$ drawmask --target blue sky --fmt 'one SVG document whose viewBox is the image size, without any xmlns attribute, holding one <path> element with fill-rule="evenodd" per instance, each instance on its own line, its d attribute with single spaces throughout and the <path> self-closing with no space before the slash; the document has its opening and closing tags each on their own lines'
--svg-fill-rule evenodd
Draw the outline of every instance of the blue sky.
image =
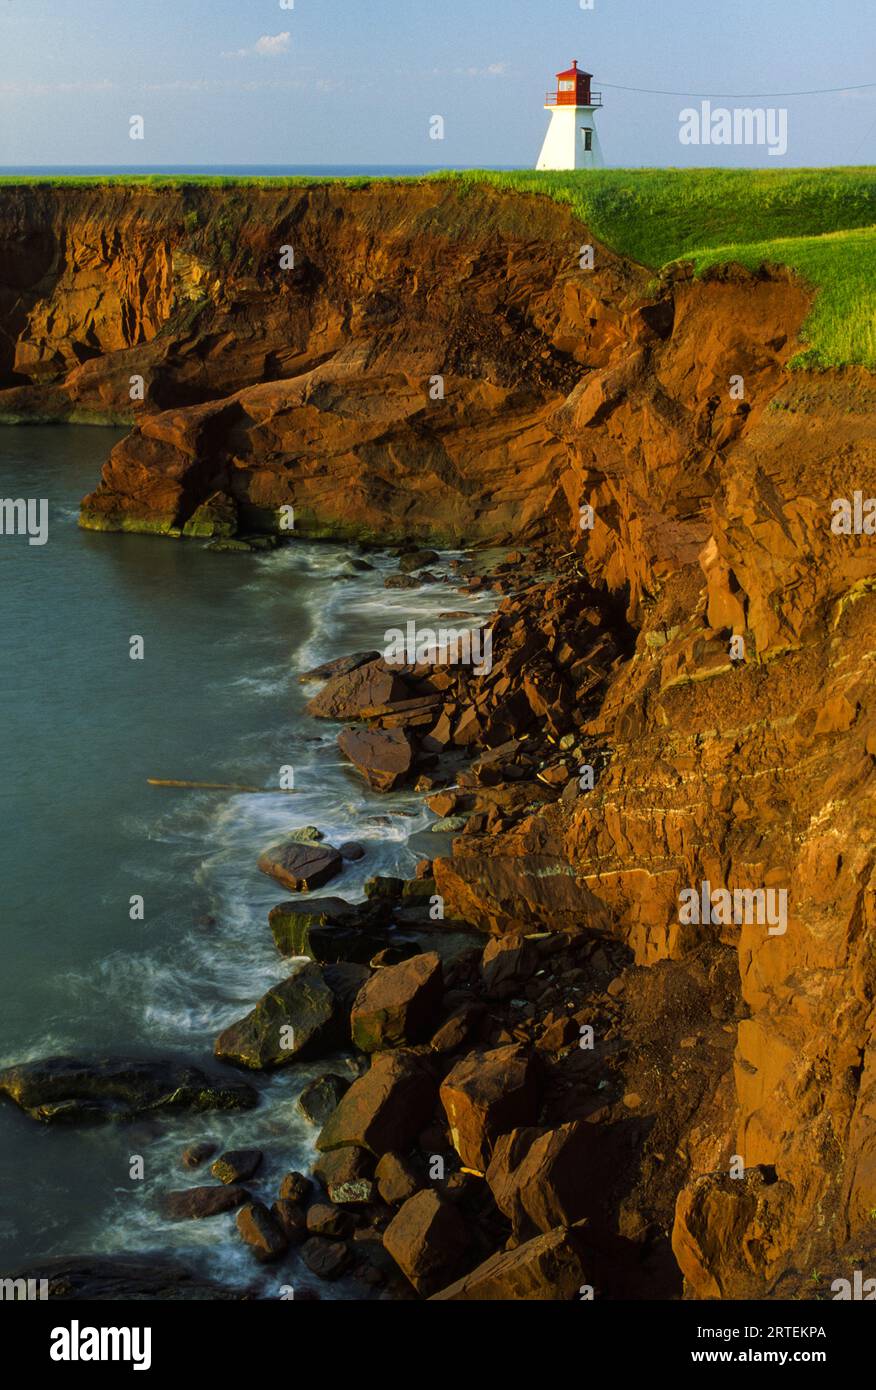
<svg viewBox="0 0 876 1390">
<path fill-rule="evenodd" d="M 876 5 L 862 0 L 599 0 L 588 11 L 576 0 L 296 0 L 290 9 L 277 0 L 0 0 L 0 164 L 407 164 L 532 166 L 549 119 L 541 107 L 553 74 L 575 58 L 604 84 L 702 93 L 761 93 L 853 85 L 875 80 Z M 790 165 L 876 163 L 876 90 L 759 103 L 788 106 L 789 153 L 774 160 L 758 149 L 683 147 L 678 141 L 679 113 L 691 101 L 615 90 L 606 85 L 599 127 L 607 164 L 621 166 L 712 163 Z M 429 119 L 439 113 L 446 123 L 443 142 L 429 139 Z M 145 119 L 145 140 L 129 139 L 129 117 Z"/>
</svg>

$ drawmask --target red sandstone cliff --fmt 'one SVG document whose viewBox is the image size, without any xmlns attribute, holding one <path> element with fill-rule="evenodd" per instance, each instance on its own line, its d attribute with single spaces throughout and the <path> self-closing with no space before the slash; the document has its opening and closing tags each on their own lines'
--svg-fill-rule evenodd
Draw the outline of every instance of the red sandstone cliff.
<svg viewBox="0 0 876 1390">
<path fill-rule="evenodd" d="M 245 528 L 275 526 L 278 507 L 292 502 L 299 536 L 549 543 L 568 552 L 594 589 L 621 598 L 635 643 L 621 642 L 587 699 L 562 646 L 576 630 L 575 593 L 537 597 L 507 628 L 505 655 L 522 649 L 537 621 L 544 639 L 512 671 L 529 716 L 600 748 L 604 769 L 595 789 L 460 839 L 436 873 L 449 910 L 488 930 L 597 924 L 627 946 L 633 960 L 621 976 L 622 1030 L 633 1043 L 623 1076 L 645 1117 L 627 1172 L 618 1231 L 631 1240 L 674 1221 L 673 1251 L 695 1297 L 766 1296 L 872 1227 L 876 1201 L 876 1061 L 874 1000 L 874 537 L 831 532 L 831 500 L 876 492 L 876 390 L 866 372 L 787 373 L 808 296 L 786 276 L 730 274 L 694 283 L 681 272 L 653 292 L 650 273 L 597 246 L 595 271 L 579 270 L 578 250 L 590 237 L 568 210 L 546 200 L 426 185 L 263 191 L 5 190 L 0 199 L 0 413 L 6 418 L 99 418 L 133 423 L 83 507 L 83 524 L 102 529 L 179 530 L 205 504 Z M 788 931 L 770 938 L 761 927 L 680 926 L 678 893 L 707 879 L 714 885 L 787 888 Z M 532 865 L 563 865 L 548 892 Z M 130 376 L 145 378 L 145 401 L 130 403 Z M 745 661 L 730 661 L 730 636 L 744 637 Z M 281 246 L 295 247 L 295 270 L 279 270 Z M 593 530 L 579 529 L 580 504 L 594 507 Z M 729 1178 L 732 1156 L 741 1155 L 749 1177 Z M 430 399 L 430 378 L 444 376 L 444 400 Z M 744 376 L 744 400 L 731 399 L 732 374 Z"/>
</svg>

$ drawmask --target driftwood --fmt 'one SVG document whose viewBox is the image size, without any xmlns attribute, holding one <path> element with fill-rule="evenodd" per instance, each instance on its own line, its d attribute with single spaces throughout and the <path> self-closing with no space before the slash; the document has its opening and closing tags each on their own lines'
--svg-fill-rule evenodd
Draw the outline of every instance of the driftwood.
<svg viewBox="0 0 876 1390">
<path fill-rule="evenodd" d="M 234 784 L 213 783 L 204 781 L 199 781 L 147 778 L 147 784 L 151 786 L 189 789 L 218 790 L 254 794 L 296 794 L 296 788 L 268 788 Z"/>
</svg>

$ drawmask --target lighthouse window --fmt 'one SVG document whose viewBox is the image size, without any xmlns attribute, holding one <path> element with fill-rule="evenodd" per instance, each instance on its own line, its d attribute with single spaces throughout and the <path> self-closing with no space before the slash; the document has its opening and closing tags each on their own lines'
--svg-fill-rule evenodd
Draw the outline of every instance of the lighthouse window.
<svg viewBox="0 0 876 1390">
<path fill-rule="evenodd" d="M 574 90 L 574 83 L 569 80 L 559 81 L 559 91 L 570 91 Z"/>
<path fill-rule="evenodd" d="M 582 128 L 584 136 L 584 143 L 585 151 L 592 151 L 592 137 L 593 133 L 591 128 Z"/>
</svg>

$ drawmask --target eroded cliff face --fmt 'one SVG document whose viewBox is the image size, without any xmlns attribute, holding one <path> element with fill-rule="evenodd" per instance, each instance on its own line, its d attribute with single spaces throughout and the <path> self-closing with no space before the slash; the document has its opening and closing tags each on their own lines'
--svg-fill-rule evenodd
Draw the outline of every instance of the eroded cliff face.
<svg viewBox="0 0 876 1390">
<path fill-rule="evenodd" d="M 611 1139 L 619 1237 L 640 1242 L 666 1231 L 693 1297 L 780 1297 L 798 1277 L 871 1229 L 876 1211 L 876 1047 L 874 1043 L 874 569 L 875 536 L 831 530 L 833 499 L 876 496 L 876 384 L 859 369 L 803 375 L 785 370 L 810 300 L 781 272 L 690 280 L 682 270 L 654 286 L 651 275 L 596 245 L 594 270 L 580 269 L 579 250 L 593 239 L 567 210 L 549 201 L 427 183 L 400 188 L 156 192 L 5 190 L 0 205 L 3 417 L 131 420 L 133 432 L 115 448 L 81 518 L 90 528 L 178 531 L 197 517 L 202 529 L 275 529 L 282 506 L 294 505 L 296 535 L 398 541 L 540 543 L 561 579 L 509 600 L 496 653 L 508 679 L 495 698 L 473 687 L 466 741 L 477 750 L 509 735 L 489 710 L 513 700 L 558 743 L 567 730 L 592 751 L 599 778 L 592 792 L 571 788 L 535 815 L 524 804 L 480 833 L 463 834 L 435 872 L 449 911 L 494 934 L 539 927 L 597 931 L 626 948 L 617 1027 L 630 1044 L 622 1076 L 637 1105 L 633 1148 L 622 1104 L 601 1118 Z M 681 923 L 678 895 L 706 881 L 714 887 L 787 890 L 787 927 Z M 615 639 L 596 665 L 575 648 L 599 594 Z M 145 379 L 143 403 L 128 398 L 134 375 Z M 295 269 L 280 270 L 281 247 L 294 248 Z M 729 1176 L 736 1155 L 747 1176 Z"/>
</svg>

